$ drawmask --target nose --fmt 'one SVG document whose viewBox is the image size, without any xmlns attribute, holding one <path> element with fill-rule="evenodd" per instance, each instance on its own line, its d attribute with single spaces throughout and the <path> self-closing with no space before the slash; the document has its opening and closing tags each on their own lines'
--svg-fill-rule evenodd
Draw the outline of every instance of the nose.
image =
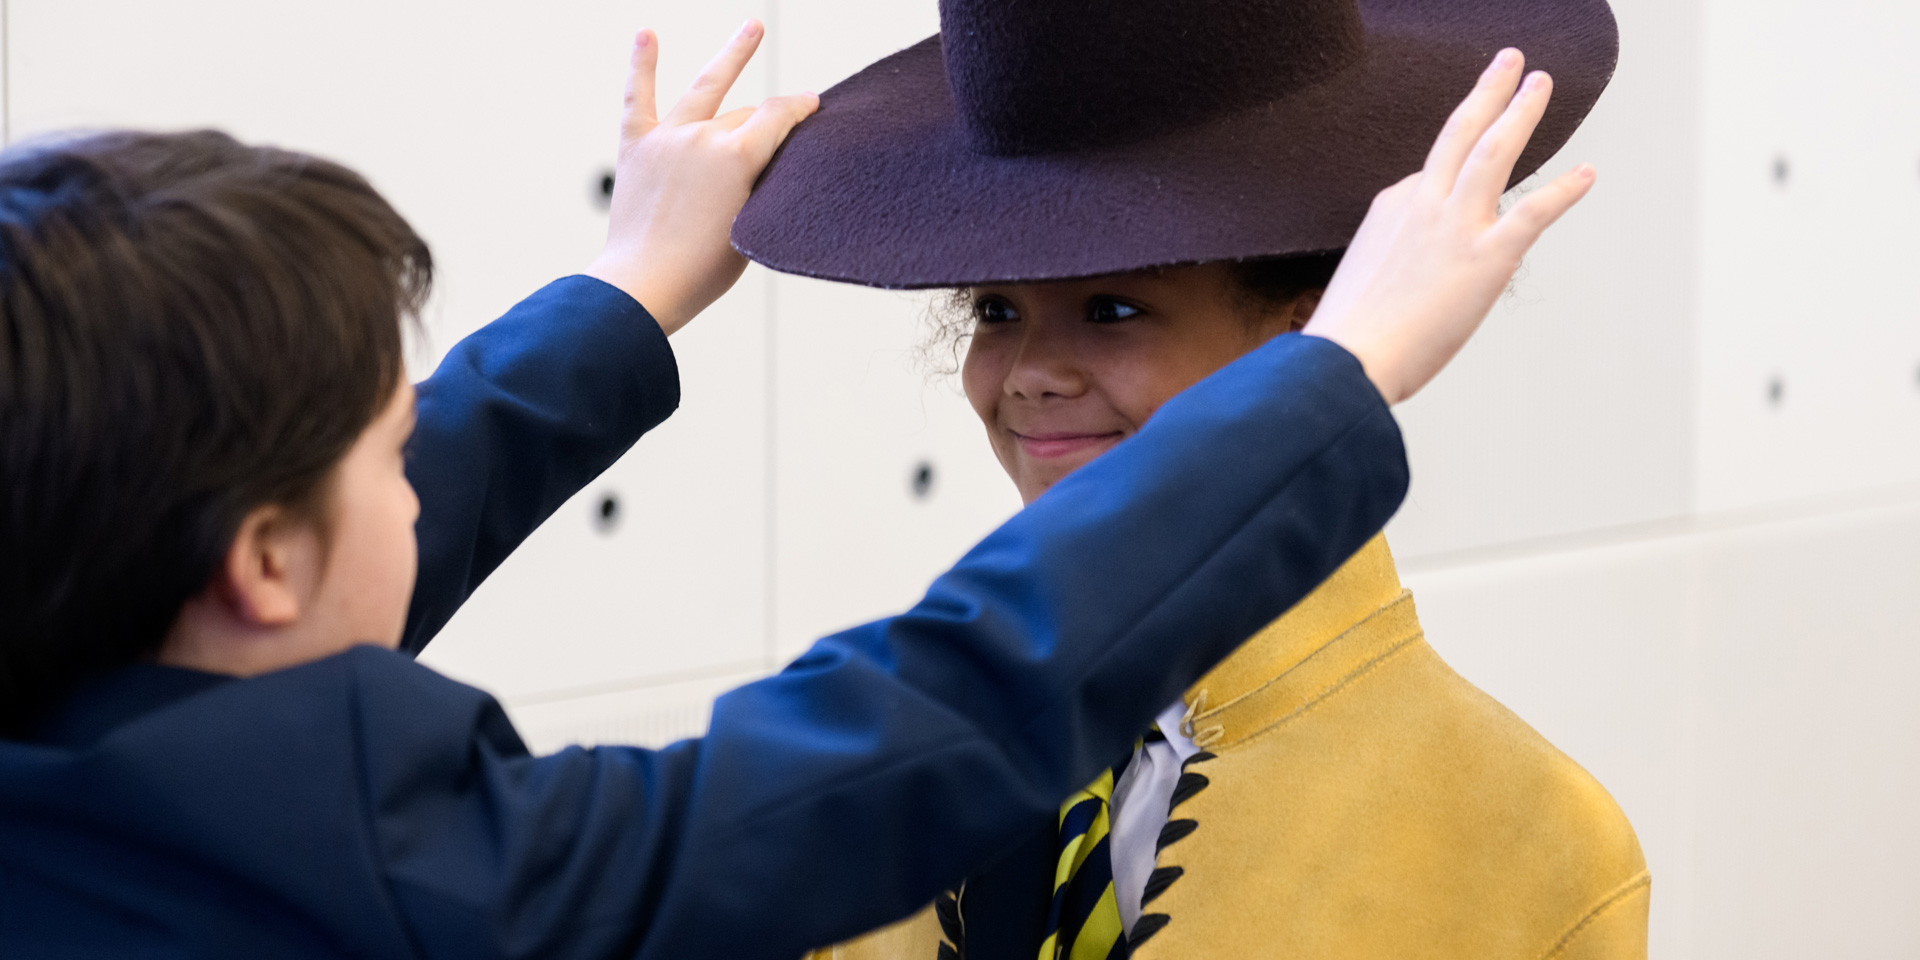
<svg viewBox="0 0 1920 960">
<path fill-rule="evenodd" d="M 1049 398 L 1070 399 L 1084 394 L 1088 388 L 1088 378 L 1061 324 L 1028 321 L 1023 326 L 1021 342 L 1005 381 L 1004 389 L 1007 396 L 1033 401 Z"/>
</svg>

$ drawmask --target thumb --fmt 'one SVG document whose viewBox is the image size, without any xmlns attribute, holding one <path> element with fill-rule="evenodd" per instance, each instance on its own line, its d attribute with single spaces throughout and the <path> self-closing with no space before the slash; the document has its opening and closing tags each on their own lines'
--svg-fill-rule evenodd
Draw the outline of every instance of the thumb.
<svg viewBox="0 0 1920 960">
<path fill-rule="evenodd" d="M 749 159 L 757 166 L 765 166 L 796 126 L 819 110 L 820 101 L 817 95 L 807 93 L 769 99 L 760 105 L 738 130 L 735 135 L 739 137 Z"/>
</svg>

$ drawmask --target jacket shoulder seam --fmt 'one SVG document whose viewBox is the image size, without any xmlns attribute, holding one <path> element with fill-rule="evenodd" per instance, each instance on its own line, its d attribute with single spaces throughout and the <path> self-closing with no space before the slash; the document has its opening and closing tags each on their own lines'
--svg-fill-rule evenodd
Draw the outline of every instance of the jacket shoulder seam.
<svg viewBox="0 0 1920 960">
<path fill-rule="evenodd" d="M 1352 670 L 1312 696 L 1308 701 L 1281 717 L 1228 743 L 1217 745 L 1214 749 L 1228 749 L 1246 744 L 1266 736 L 1311 712 L 1335 695 L 1352 686 L 1397 658 L 1424 638 L 1424 632 L 1416 629 L 1411 634 Z"/>
</svg>

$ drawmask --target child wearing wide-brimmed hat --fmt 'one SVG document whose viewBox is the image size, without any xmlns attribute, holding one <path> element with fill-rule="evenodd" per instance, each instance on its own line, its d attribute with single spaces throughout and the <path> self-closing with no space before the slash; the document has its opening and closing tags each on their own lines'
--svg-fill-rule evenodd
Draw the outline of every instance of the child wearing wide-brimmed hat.
<svg viewBox="0 0 1920 960">
<path fill-rule="evenodd" d="M 938 346 L 966 349 L 960 379 L 998 458 L 1029 504 L 1130 441 L 1181 391 L 1267 342 L 1345 312 L 1351 299 L 1335 270 L 1368 251 L 1348 244 L 1376 192 L 1432 160 L 1452 102 L 1501 46 L 1521 47 L 1543 73 L 1524 79 L 1518 53 L 1502 54 L 1490 73 L 1538 123 L 1504 165 L 1477 163 L 1462 175 L 1462 200 L 1493 220 L 1495 199 L 1563 146 L 1608 83 L 1618 40 L 1605 0 L 1337 0 L 1042 2 L 945 1 L 940 36 L 881 61 L 825 94 L 823 112 L 788 145 L 735 226 L 736 246 L 775 269 L 881 287 L 949 287 Z M 1006 841 L 1009 852 L 914 919 L 829 951 L 843 960 L 895 957 L 1436 957 L 1445 959 L 1644 956 L 1651 880 L 1631 825 L 1600 784 L 1518 719 L 1449 669 L 1427 644 L 1384 539 L 1377 536 L 1296 609 L 1262 629 L 1164 711 L 1124 762 Z M 1516 206 L 1523 218 L 1586 176 L 1576 170 Z"/>
</svg>

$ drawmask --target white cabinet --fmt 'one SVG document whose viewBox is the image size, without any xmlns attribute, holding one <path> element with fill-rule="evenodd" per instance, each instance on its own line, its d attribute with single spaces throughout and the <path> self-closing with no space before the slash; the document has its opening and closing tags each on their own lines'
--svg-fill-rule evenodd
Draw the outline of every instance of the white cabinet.
<svg viewBox="0 0 1920 960">
<path fill-rule="evenodd" d="M 823 633 L 905 609 L 918 599 L 930 581 L 1021 505 L 992 454 L 983 430 L 952 377 L 942 377 L 915 362 L 928 330 L 921 322 L 931 295 L 888 292 L 781 276 L 776 288 L 775 598 L 778 652 L 788 658 Z"/>
<path fill-rule="evenodd" d="M 926 316 L 935 293 L 905 294 L 782 276 L 775 279 L 771 303 L 774 341 L 775 528 L 773 554 L 776 646 L 780 657 L 789 658 L 824 633 L 904 609 L 917 600 L 930 581 L 1019 506 L 1018 496 L 994 460 L 981 427 L 961 394 L 956 380 L 919 361 L 930 334 Z M 932 2 L 782 0 L 773 26 L 777 52 L 776 89 L 821 91 L 869 63 L 938 32 L 936 9 Z"/>
<path fill-rule="evenodd" d="M 1920 479 L 1920 253 L 1920 67 L 1909 48 L 1920 31 L 1920 7 L 1904 0 L 1840 0 L 1830 3 L 1710 0 L 1701 76 L 1706 97 L 1700 177 L 1703 205 L 1697 468 L 1700 507 L 1708 510 L 1840 494 Z"/>
<path fill-rule="evenodd" d="M 1693 175 L 1700 95 L 1696 89 L 1699 0 L 1613 0 L 1623 38 L 1618 74 L 1582 129 L 1542 174 L 1549 178 L 1587 161 L 1600 171 L 1594 192 L 1538 245 L 1506 298 L 1452 367 L 1400 411 L 1414 479 L 1407 504 L 1388 532 L 1397 552 L 1410 559 L 1680 516 L 1691 508 L 1693 376 L 1697 262 L 1698 185 Z"/>
</svg>

